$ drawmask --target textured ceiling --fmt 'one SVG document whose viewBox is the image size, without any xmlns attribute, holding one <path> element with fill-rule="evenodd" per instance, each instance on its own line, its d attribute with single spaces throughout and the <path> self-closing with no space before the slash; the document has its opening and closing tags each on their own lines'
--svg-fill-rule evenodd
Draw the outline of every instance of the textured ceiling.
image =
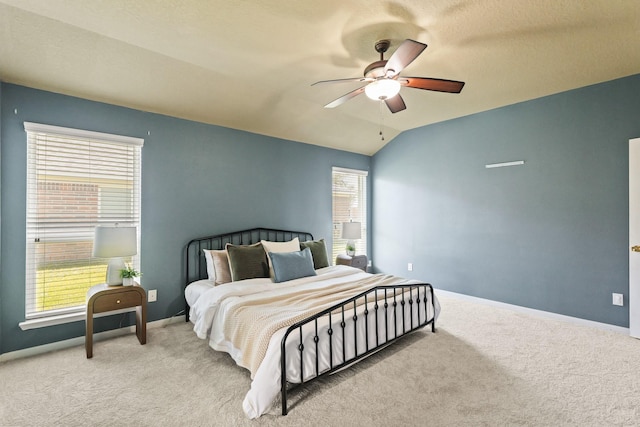
<svg viewBox="0 0 640 427">
<path fill-rule="evenodd" d="M 394 2 L 373 0 L 213 0 L 106 0 L 0 0 L 0 77 L 2 81 L 286 139 L 371 155 L 402 131 L 591 84 L 640 73 L 640 0 L 411 0 Z M 386 59 L 406 37 L 428 44 L 428 48 L 401 74 L 408 76 L 423 76 L 465 81 L 466 85 L 459 95 L 402 88 L 407 110 L 394 114 L 362 95 L 333 110 L 322 106 L 359 86 L 358 82 L 311 87 L 314 81 L 362 76 L 363 68 L 379 58 L 373 44 L 381 38 L 393 41 Z M 379 135 L 381 123 L 384 127 L 384 142 Z"/>
</svg>

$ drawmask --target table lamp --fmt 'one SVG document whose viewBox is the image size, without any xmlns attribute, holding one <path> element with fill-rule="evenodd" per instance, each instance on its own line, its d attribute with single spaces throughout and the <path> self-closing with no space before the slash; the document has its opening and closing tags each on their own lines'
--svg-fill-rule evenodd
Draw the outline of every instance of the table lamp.
<svg viewBox="0 0 640 427">
<path fill-rule="evenodd" d="M 354 240 L 361 239 L 361 222 L 355 222 L 351 221 L 342 223 L 342 230 L 341 239 L 347 239 L 346 251 L 347 255 L 352 256 L 355 254 L 355 244 Z"/>
<path fill-rule="evenodd" d="M 109 263 L 107 267 L 106 278 L 107 285 L 112 286 L 122 285 L 123 281 L 120 275 L 120 270 L 125 269 L 126 266 L 122 258 L 125 257 L 136 255 L 137 251 L 137 232 L 136 227 L 118 227 L 116 223 L 116 227 L 100 226 L 96 227 L 93 248 L 93 256 L 100 258 L 110 258 Z"/>
</svg>

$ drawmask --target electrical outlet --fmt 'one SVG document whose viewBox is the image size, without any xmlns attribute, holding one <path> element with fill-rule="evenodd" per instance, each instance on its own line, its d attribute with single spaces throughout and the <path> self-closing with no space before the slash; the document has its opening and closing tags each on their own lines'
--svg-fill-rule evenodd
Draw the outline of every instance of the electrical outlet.
<svg viewBox="0 0 640 427">
<path fill-rule="evenodd" d="M 413 271 L 413 263 L 408 263 L 407 267 L 408 271 Z"/>
<path fill-rule="evenodd" d="M 612 304 L 618 306 L 623 306 L 624 304 L 623 294 L 617 293 L 613 293 L 612 296 Z"/>
<path fill-rule="evenodd" d="M 149 290 L 148 293 L 148 302 L 153 302 L 157 301 L 157 290 Z"/>
</svg>

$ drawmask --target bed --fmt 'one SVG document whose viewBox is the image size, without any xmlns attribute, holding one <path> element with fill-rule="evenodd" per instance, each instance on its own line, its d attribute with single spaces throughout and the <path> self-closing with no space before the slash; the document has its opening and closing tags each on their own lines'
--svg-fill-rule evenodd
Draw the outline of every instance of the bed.
<svg viewBox="0 0 640 427">
<path fill-rule="evenodd" d="M 186 317 L 194 326 L 194 331 L 199 338 L 206 340 L 211 348 L 228 353 L 238 365 L 250 370 L 252 382 L 243 403 L 243 409 L 248 418 L 256 418 L 268 411 L 280 395 L 283 416 L 288 412 L 288 393 L 297 386 L 345 368 L 382 349 L 408 334 L 429 325 L 435 333 L 435 324 L 440 308 L 431 285 L 388 275 L 372 274 L 344 265 L 330 266 L 323 240 L 316 241 L 310 233 L 262 228 L 246 230 L 193 239 L 185 247 L 185 285 Z M 253 262 L 259 253 L 258 247 L 264 252 L 266 264 Z M 230 271 L 229 277 L 225 277 L 227 263 Z"/>
</svg>

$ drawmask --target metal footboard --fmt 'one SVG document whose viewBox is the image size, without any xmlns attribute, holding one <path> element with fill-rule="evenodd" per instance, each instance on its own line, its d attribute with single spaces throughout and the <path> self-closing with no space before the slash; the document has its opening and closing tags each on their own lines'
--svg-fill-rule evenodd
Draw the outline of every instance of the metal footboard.
<svg viewBox="0 0 640 427">
<path fill-rule="evenodd" d="M 281 392 L 282 414 L 287 415 L 287 393 L 293 388 L 344 368 L 380 350 L 406 335 L 430 324 L 435 333 L 435 301 L 432 285 L 425 283 L 412 283 L 387 286 L 378 286 L 357 295 L 290 326 L 286 331 L 281 341 Z M 287 381 L 288 364 L 292 362 L 299 371 L 293 381 Z M 305 359 L 312 368 L 305 371 Z M 353 348 L 346 345 L 353 342 Z M 287 360 L 287 346 L 290 352 Z"/>
</svg>

